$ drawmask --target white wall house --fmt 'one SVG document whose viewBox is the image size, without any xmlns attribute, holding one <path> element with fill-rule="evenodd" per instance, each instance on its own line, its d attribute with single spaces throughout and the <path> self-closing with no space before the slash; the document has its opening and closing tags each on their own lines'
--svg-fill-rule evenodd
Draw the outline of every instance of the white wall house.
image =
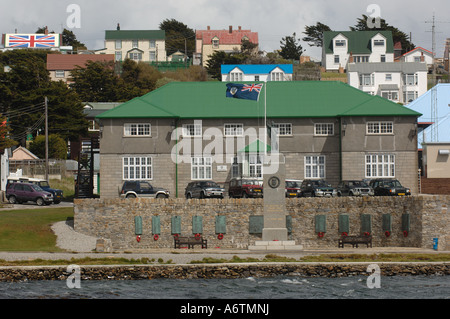
<svg viewBox="0 0 450 319">
<path fill-rule="evenodd" d="M 249 65 L 222 65 L 221 67 L 222 81 L 232 82 L 235 81 L 259 81 L 263 82 L 270 81 L 292 81 L 293 71 L 293 64 L 271 64 L 253 65 L 247 64 Z"/>
<path fill-rule="evenodd" d="M 361 63 L 394 62 L 394 51 L 391 31 L 326 31 L 323 35 L 322 58 L 322 66 L 328 71 L 339 71 L 341 69 L 346 70 L 351 57 L 353 57 L 354 63 Z"/>
<path fill-rule="evenodd" d="M 427 73 L 428 69 L 426 63 L 422 62 L 387 62 L 385 63 L 380 62 L 376 63 L 349 63 L 347 72 L 348 84 L 365 92 L 372 95 L 378 95 L 395 102 L 407 104 L 416 99 L 420 96 L 427 92 Z"/>
<path fill-rule="evenodd" d="M 398 59 L 399 61 L 404 62 L 419 62 L 424 61 L 430 69 L 433 67 L 434 61 L 434 57 L 432 52 L 421 47 L 418 47 L 404 54 L 400 57 Z"/>
</svg>

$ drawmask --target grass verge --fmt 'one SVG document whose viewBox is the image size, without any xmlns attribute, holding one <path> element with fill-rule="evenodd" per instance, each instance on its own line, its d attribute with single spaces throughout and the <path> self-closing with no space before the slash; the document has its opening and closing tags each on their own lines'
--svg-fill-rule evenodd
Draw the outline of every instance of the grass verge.
<svg viewBox="0 0 450 319">
<path fill-rule="evenodd" d="M 51 228 L 51 224 L 60 221 L 64 221 L 69 217 L 73 217 L 73 208 L 69 207 L 61 208 L 43 209 L 31 209 L 4 211 L 0 211 L 0 251 L 30 251 L 57 252 L 63 251 L 56 246 L 56 237 Z"/>
</svg>

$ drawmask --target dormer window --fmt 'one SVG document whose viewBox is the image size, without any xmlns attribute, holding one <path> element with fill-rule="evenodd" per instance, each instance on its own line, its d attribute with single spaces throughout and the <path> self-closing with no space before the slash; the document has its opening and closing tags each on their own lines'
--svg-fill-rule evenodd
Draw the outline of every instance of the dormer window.
<svg viewBox="0 0 450 319">
<path fill-rule="evenodd" d="M 243 73 L 238 71 L 235 71 L 230 73 L 230 81 L 243 81 Z"/>
<path fill-rule="evenodd" d="M 219 39 L 218 37 L 214 37 L 212 40 L 212 44 L 213 48 L 219 48 Z"/>
<path fill-rule="evenodd" d="M 346 45 L 346 41 L 344 40 L 336 40 L 335 43 L 336 47 L 345 47 Z"/>
<path fill-rule="evenodd" d="M 385 45 L 385 41 L 383 40 L 374 40 L 374 46 L 383 46 Z"/>
</svg>

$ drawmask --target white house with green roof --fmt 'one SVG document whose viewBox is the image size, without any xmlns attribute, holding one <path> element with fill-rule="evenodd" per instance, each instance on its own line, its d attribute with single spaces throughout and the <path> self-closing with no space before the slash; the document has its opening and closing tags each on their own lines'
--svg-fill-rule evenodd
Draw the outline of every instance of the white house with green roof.
<svg viewBox="0 0 450 319">
<path fill-rule="evenodd" d="M 418 165 L 417 142 L 417 112 L 377 96 L 372 96 L 341 82 L 290 81 L 288 82 L 265 82 L 258 101 L 244 100 L 226 97 L 226 82 L 172 82 L 141 97 L 135 98 L 97 116 L 100 123 L 101 197 L 116 197 L 124 181 L 134 179 L 149 180 L 154 186 L 168 188 L 173 196 L 183 197 L 186 185 L 193 180 L 212 180 L 226 186 L 233 177 L 247 176 L 262 179 L 262 164 L 271 148 L 266 144 L 272 144 L 265 134 L 265 123 L 278 128 L 278 147 L 286 161 L 286 178 L 301 179 L 324 179 L 335 186 L 342 180 L 387 177 L 397 178 L 406 186 L 417 192 L 417 173 Z"/>
<path fill-rule="evenodd" d="M 128 58 L 137 62 L 161 62 L 166 61 L 165 34 L 165 30 L 121 30 L 119 26 L 117 30 L 105 30 L 105 48 L 96 52 L 98 54 L 114 54 L 115 58 L 115 61 L 123 61 Z"/>
<path fill-rule="evenodd" d="M 389 62 L 394 62 L 394 51 L 393 40 L 391 31 L 325 31 L 323 34 L 322 59 L 322 66 L 328 71 L 339 71 L 340 68 L 347 70 L 347 64 L 352 60 L 356 63 Z"/>
</svg>

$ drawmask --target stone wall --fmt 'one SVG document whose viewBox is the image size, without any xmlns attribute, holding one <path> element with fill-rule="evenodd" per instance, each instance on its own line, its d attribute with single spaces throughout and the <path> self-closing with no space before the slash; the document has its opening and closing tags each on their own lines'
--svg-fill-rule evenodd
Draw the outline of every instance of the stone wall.
<svg viewBox="0 0 450 319">
<path fill-rule="evenodd" d="M 77 232 L 110 240 L 113 250 L 128 250 L 162 248 L 173 248 L 172 217 L 181 218 L 181 235 L 191 235 L 199 231 L 208 240 L 208 248 L 244 249 L 261 239 L 261 234 L 254 230 L 259 216 L 263 215 L 263 199 L 206 199 L 202 200 L 170 199 L 145 199 L 139 198 L 134 200 L 122 199 L 75 199 L 75 226 Z M 433 238 L 439 238 L 439 250 L 450 250 L 450 196 L 442 195 L 419 195 L 404 197 L 374 197 L 310 198 L 286 199 L 286 205 L 288 220 L 290 228 L 289 239 L 295 241 L 306 249 L 317 248 L 336 248 L 339 235 L 339 215 L 347 215 L 349 222 L 349 235 L 358 235 L 363 231 L 362 215 L 370 215 L 373 247 L 404 247 L 433 248 Z M 320 238 L 316 230 L 316 215 L 325 215 L 325 234 Z M 391 228 L 390 236 L 386 236 L 383 226 L 383 218 L 384 214 L 390 214 Z M 137 239 L 135 219 L 139 215 L 142 221 L 142 232 L 139 243 Z M 225 216 L 225 230 L 216 230 L 217 216 Z M 403 214 L 409 217 L 409 231 L 405 237 Z M 156 225 L 159 219 L 159 239 L 155 240 L 152 230 Z M 224 233 L 223 239 L 218 240 L 218 232 Z M 193 229 L 195 215 L 195 227 L 202 227 L 201 231 Z"/>
</svg>

